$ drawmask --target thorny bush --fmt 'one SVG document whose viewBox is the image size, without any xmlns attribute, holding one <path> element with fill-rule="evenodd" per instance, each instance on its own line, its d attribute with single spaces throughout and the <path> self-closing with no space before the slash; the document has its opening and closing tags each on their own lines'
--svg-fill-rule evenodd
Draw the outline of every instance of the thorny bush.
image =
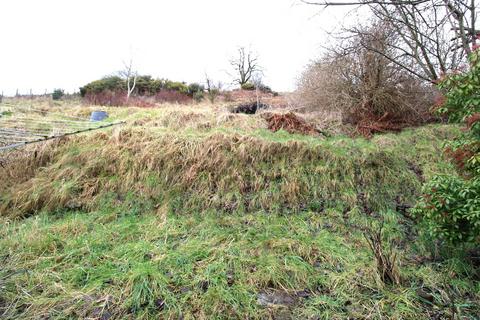
<svg viewBox="0 0 480 320">
<path fill-rule="evenodd" d="M 319 111 L 339 114 L 343 123 L 355 127 L 357 132 L 367 137 L 379 132 L 398 131 L 406 127 L 420 125 L 430 121 L 435 120 L 430 111 L 438 91 L 430 84 L 425 84 L 383 56 L 390 50 L 389 43 L 396 41 L 391 33 L 383 25 L 379 24 L 365 29 L 370 36 L 361 34 L 349 39 L 343 40 L 317 62 L 309 67 L 302 75 L 298 84 L 298 92 L 301 105 L 308 111 Z M 376 51 L 369 50 L 359 45 L 360 42 L 366 43 Z"/>
</svg>

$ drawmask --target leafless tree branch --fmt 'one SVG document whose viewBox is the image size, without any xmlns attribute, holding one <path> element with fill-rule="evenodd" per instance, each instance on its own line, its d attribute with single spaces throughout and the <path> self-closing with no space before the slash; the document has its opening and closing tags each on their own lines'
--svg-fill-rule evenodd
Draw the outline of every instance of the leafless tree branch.
<svg viewBox="0 0 480 320">
<path fill-rule="evenodd" d="M 138 73 L 133 67 L 133 58 L 130 58 L 129 63 L 123 62 L 124 66 L 124 69 L 118 73 L 123 77 L 124 78 L 125 78 L 127 86 L 127 100 L 128 100 L 135 89 Z"/>
<path fill-rule="evenodd" d="M 255 54 L 250 51 L 247 52 L 243 46 L 238 49 L 238 56 L 230 60 L 230 64 L 231 64 L 236 74 L 236 79 L 233 81 L 239 84 L 243 85 L 247 83 L 251 80 L 255 73 L 261 72 L 261 68 L 258 63 L 258 58 Z"/>
<path fill-rule="evenodd" d="M 477 41 L 480 31 L 476 29 L 476 6 L 474 0 L 368 0 L 346 1 L 312 1 L 302 0 L 303 3 L 325 7 L 350 5 L 365 6 L 369 7 L 376 21 L 380 21 L 395 34 L 395 41 L 387 43 L 391 49 L 383 53 L 384 57 L 421 79 L 433 82 L 437 81 L 441 75 L 457 69 L 467 61 L 466 57 L 470 54 Z M 355 35 L 359 34 L 359 30 L 369 30 L 359 27 L 345 29 L 346 33 Z"/>
</svg>

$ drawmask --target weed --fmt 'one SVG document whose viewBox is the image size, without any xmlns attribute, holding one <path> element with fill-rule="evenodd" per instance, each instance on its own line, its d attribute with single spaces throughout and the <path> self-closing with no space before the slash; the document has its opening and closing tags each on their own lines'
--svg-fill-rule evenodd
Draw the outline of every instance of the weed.
<svg viewBox="0 0 480 320">
<path fill-rule="evenodd" d="M 385 245 L 383 241 L 383 235 L 382 230 L 383 226 L 380 226 L 379 230 L 374 231 L 370 230 L 365 232 L 364 234 L 368 244 L 371 250 L 374 255 L 378 272 L 381 279 L 384 283 L 388 284 L 392 284 L 399 285 L 401 281 L 400 275 L 398 267 L 398 258 L 397 254 L 392 247 L 391 243 L 389 248 L 385 248 Z"/>
</svg>

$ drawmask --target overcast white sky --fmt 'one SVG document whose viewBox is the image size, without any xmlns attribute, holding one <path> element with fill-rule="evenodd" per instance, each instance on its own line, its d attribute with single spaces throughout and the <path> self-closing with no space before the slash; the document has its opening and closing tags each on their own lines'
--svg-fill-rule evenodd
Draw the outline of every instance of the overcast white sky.
<svg viewBox="0 0 480 320">
<path fill-rule="evenodd" d="M 265 70 L 265 82 L 275 90 L 284 91 L 294 89 L 295 80 L 305 65 L 319 54 L 321 46 L 328 40 L 324 30 L 331 30 L 344 16 L 344 9 L 334 8 L 320 12 L 318 7 L 300 4 L 299 0 L 136 0 L 0 0 L 0 16 L 1 44 L 0 55 L 0 91 L 13 95 L 18 87 L 20 93 L 26 93 L 32 88 L 37 94 L 55 88 L 63 88 L 70 92 L 90 81 L 112 73 L 122 68 L 122 62 L 132 56 L 139 73 L 180 81 L 203 82 L 205 71 L 217 80 L 232 81 L 226 72 L 229 68 L 228 60 L 240 45 L 250 47 L 259 54 L 261 63 Z"/>
</svg>

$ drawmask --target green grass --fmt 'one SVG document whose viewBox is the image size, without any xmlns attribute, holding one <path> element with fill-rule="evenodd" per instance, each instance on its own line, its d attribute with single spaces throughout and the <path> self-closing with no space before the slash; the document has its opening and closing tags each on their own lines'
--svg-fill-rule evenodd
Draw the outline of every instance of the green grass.
<svg viewBox="0 0 480 320">
<path fill-rule="evenodd" d="M 479 273 L 461 250 L 447 250 L 421 234 L 406 212 L 397 211 L 397 205 L 413 205 L 424 180 L 436 173 L 452 171 L 452 167 L 442 156 L 442 141 L 458 133 L 458 128 L 438 125 L 406 130 L 400 134 L 379 135 L 370 140 L 337 136 L 328 139 L 289 134 L 283 131 L 273 133 L 263 128 L 219 126 L 197 128 L 194 124 L 177 130 L 167 126 L 131 126 L 55 142 L 38 147 L 36 157 L 20 158 L 1 179 L 11 179 L 0 187 L 0 316 L 5 319 L 282 319 L 416 319 L 451 318 L 453 311 L 458 319 L 478 319 L 480 295 Z M 377 230 L 383 221 L 383 248 L 397 253 L 401 284 L 386 284 L 381 281 L 373 255 L 365 239 L 364 230 Z M 131 113 L 131 109 L 120 109 L 111 117 L 130 117 L 131 121 L 160 117 L 159 109 Z"/>
<path fill-rule="evenodd" d="M 296 318 L 361 318 L 365 317 L 406 319 L 427 318 L 429 314 L 449 315 L 446 287 L 457 297 L 456 303 L 461 314 L 472 319 L 479 309 L 475 302 L 480 289 L 473 279 L 473 269 L 458 258 L 451 258 L 441 263 L 417 265 L 413 262 L 414 251 L 408 247 L 402 248 L 401 273 L 405 283 L 399 286 L 383 285 L 377 275 L 372 257 L 361 232 L 344 223 L 339 212 L 306 212 L 295 215 L 282 215 L 261 213 L 222 215 L 213 212 L 183 216 L 170 213 L 155 213 L 136 208 L 114 212 L 108 206 L 103 210 L 88 212 L 58 212 L 54 215 L 43 213 L 19 222 L 9 222 L 2 226 L 0 248 L 2 254 L 1 295 L 6 319 L 46 317 L 56 319 L 106 316 L 154 319 L 159 317 L 176 319 L 181 316 L 187 319 L 263 318 L 285 316 Z M 259 293 L 286 293 L 294 299 L 293 305 L 260 306 L 257 302 Z M 421 287 L 429 289 L 435 298 L 434 305 L 422 301 L 416 292 Z M 390 228 L 397 229 L 400 238 L 405 230 L 393 215 L 387 219 Z"/>
</svg>

